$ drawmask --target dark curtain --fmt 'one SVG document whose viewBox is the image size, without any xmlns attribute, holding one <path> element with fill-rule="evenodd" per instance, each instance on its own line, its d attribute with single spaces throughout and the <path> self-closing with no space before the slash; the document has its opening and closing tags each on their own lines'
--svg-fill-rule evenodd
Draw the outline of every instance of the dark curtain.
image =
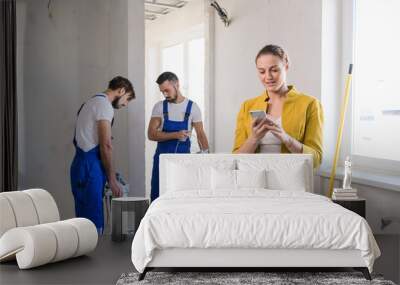
<svg viewBox="0 0 400 285">
<path fill-rule="evenodd" d="M 0 0 L 0 88 L 1 146 L 0 192 L 7 191 L 13 191 L 17 190 L 18 176 L 18 151 L 17 147 L 18 143 L 17 138 L 18 129 L 17 120 L 17 105 L 16 82 L 16 0 Z"/>
</svg>

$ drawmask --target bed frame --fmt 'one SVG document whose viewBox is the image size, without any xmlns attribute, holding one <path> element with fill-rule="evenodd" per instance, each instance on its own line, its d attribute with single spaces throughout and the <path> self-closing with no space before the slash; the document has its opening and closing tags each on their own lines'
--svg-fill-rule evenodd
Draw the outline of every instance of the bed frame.
<svg viewBox="0 0 400 285">
<path fill-rule="evenodd" d="M 352 268 L 362 272 L 367 281 L 372 279 L 359 250 L 340 250 L 318 249 L 264 249 L 232 248 L 217 248 L 204 249 L 188 248 L 170 248 L 168 249 L 156 250 L 152 259 L 143 272 L 139 276 L 139 280 L 143 280 L 147 272 L 156 269 L 177 268 L 192 269 L 196 269 L 200 268 L 207 271 L 213 271 L 223 268 L 232 271 L 254 271 L 254 269 L 261 271 L 282 268 L 288 269 L 287 270 L 299 268 L 311 271 L 314 269 Z M 247 159 L 251 158 L 259 159 L 265 157 L 265 159 L 285 159 L 305 161 L 307 168 L 307 175 L 310 182 L 307 192 L 313 192 L 313 176 L 312 159 L 311 155 L 305 154 L 289 154 L 285 155 L 279 154 L 243 154 L 239 155 L 225 154 L 195 155 L 183 154 L 179 155 L 163 154 L 160 158 L 160 196 L 167 190 L 162 187 L 166 184 L 168 178 L 166 171 L 168 161 L 180 161 L 184 159 L 213 161 L 221 158 L 225 160 L 230 159 L 234 160 L 243 158 Z"/>
<path fill-rule="evenodd" d="M 147 272 L 157 268 L 165 268 L 206 269 L 206 271 L 212 271 L 223 268 L 241 272 L 246 271 L 254 271 L 255 268 L 261 271 L 273 268 L 284 268 L 288 270 L 298 268 L 308 270 L 304 268 L 315 269 L 331 269 L 341 267 L 352 268 L 362 272 L 367 281 L 372 279 L 359 250 L 331 250 L 309 249 L 239 249 L 235 248 L 217 249 L 170 248 L 172 249 L 156 250 L 154 253 L 153 259 L 139 276 L 139 280 L 143 280 Z"/>
</svg>

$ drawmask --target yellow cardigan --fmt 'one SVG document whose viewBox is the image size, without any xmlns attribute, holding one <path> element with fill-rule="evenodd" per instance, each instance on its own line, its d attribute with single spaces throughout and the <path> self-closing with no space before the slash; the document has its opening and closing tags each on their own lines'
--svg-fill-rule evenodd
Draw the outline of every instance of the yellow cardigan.
<svg viewBox="0 0 400 285">
<path fill-rule="evenodd" d="M 320 102 L 315 98 L 298 92 L 293 86 L 289 86 L 289 90 L 286 101 L 284 103 L 282 115 L 282 126 L 286 133 L 303 144 L 303 153 L 313 154 L 314 168 L 318 167 L 321 163 L 322 159 L 323 131 L 323 111 Z M 265 90 L 262 95 L 248 100 L 243 103 L 237 117 L 237 120 L 233 152 L 236 152 L 252 133 L 252 119 L 250 113 L 251 110 L 267 110 L 267 103 L 268 94 Z M 283 143 L 281 149 L 281 153 L 290 153 Z M 257 152 L 260 152 L 258 147 Z"/>
</svg>

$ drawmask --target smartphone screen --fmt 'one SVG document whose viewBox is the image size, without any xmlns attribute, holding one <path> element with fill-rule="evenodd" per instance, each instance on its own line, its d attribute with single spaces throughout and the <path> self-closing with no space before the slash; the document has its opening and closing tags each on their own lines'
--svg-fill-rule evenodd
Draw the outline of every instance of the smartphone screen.
<svg viewBox="0 0 400 285">
<path fill-rule="evenodd" d="M 263 110 L 252 110 L 254 111 L 250 111 L 251 117 L 252 115 L 253 120 L 257 120 L 256 119 L 260 120 L 266 117 L 266 112 Z"/>
<path fill-rule="evenodd" d="M 270 125 L 276 125 L 276 124 L 272 118 L 268 115 L 266 113 L 264 110 L 252 110 L 254 111 L 250 111 L 251 117 L 252 115 L 253 120 L 261 120 L 265 118 L 267 118 L 267 123 Z"/>
</svg>

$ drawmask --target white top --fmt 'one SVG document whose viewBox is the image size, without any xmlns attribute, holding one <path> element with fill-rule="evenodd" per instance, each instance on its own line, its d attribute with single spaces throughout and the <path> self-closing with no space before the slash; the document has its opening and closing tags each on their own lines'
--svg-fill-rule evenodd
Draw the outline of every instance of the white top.
<svg viewBox="0 0 400 285">
<path fill-rule="evenodd" d="M 75 136 L 78 146 L 85 152 L 90 150 L 97 146 L 99 142 L 97 125 L 97 121 L 102 120 L 106 120 L 112 122 L 114 114 L 114 110 L 110 101 L 105 97 L 96 96 L 89 99 L 83 106 L 77 118 L 76 125 L 76 131 Z M 101 94 L 106 95 L 102 93 Z"/>
<path fill-rule="evenodd" d="M 169 120 L 176 121 L 183 121 L 185 114 L 188 102 L 190 101 L 186 98 L 180 103 L 168 103 L 168 110 Z M 192 123 L 202 122 L 201 110 L 195 102 L 193 102 L 190 116 L 189 117 L 189 132 L 192 128 Z M 164 120 L 163 117 L 163 101 L 160 101 L 155 104 L 153 108 L 151 117 L 160 117 L 162 121 L 161 123 L 160 130 L 162 129 Z"/>
<path fill-rule="evenodd" d="M 281 151 L 281 141 L 274 135 L 273 135 L 269 130 L 261 140 L 260 143 L 260 153 L 280 153 Z M 281 118 L 275 119 L 275 123 L 281 126 Z"/>
</svg>

